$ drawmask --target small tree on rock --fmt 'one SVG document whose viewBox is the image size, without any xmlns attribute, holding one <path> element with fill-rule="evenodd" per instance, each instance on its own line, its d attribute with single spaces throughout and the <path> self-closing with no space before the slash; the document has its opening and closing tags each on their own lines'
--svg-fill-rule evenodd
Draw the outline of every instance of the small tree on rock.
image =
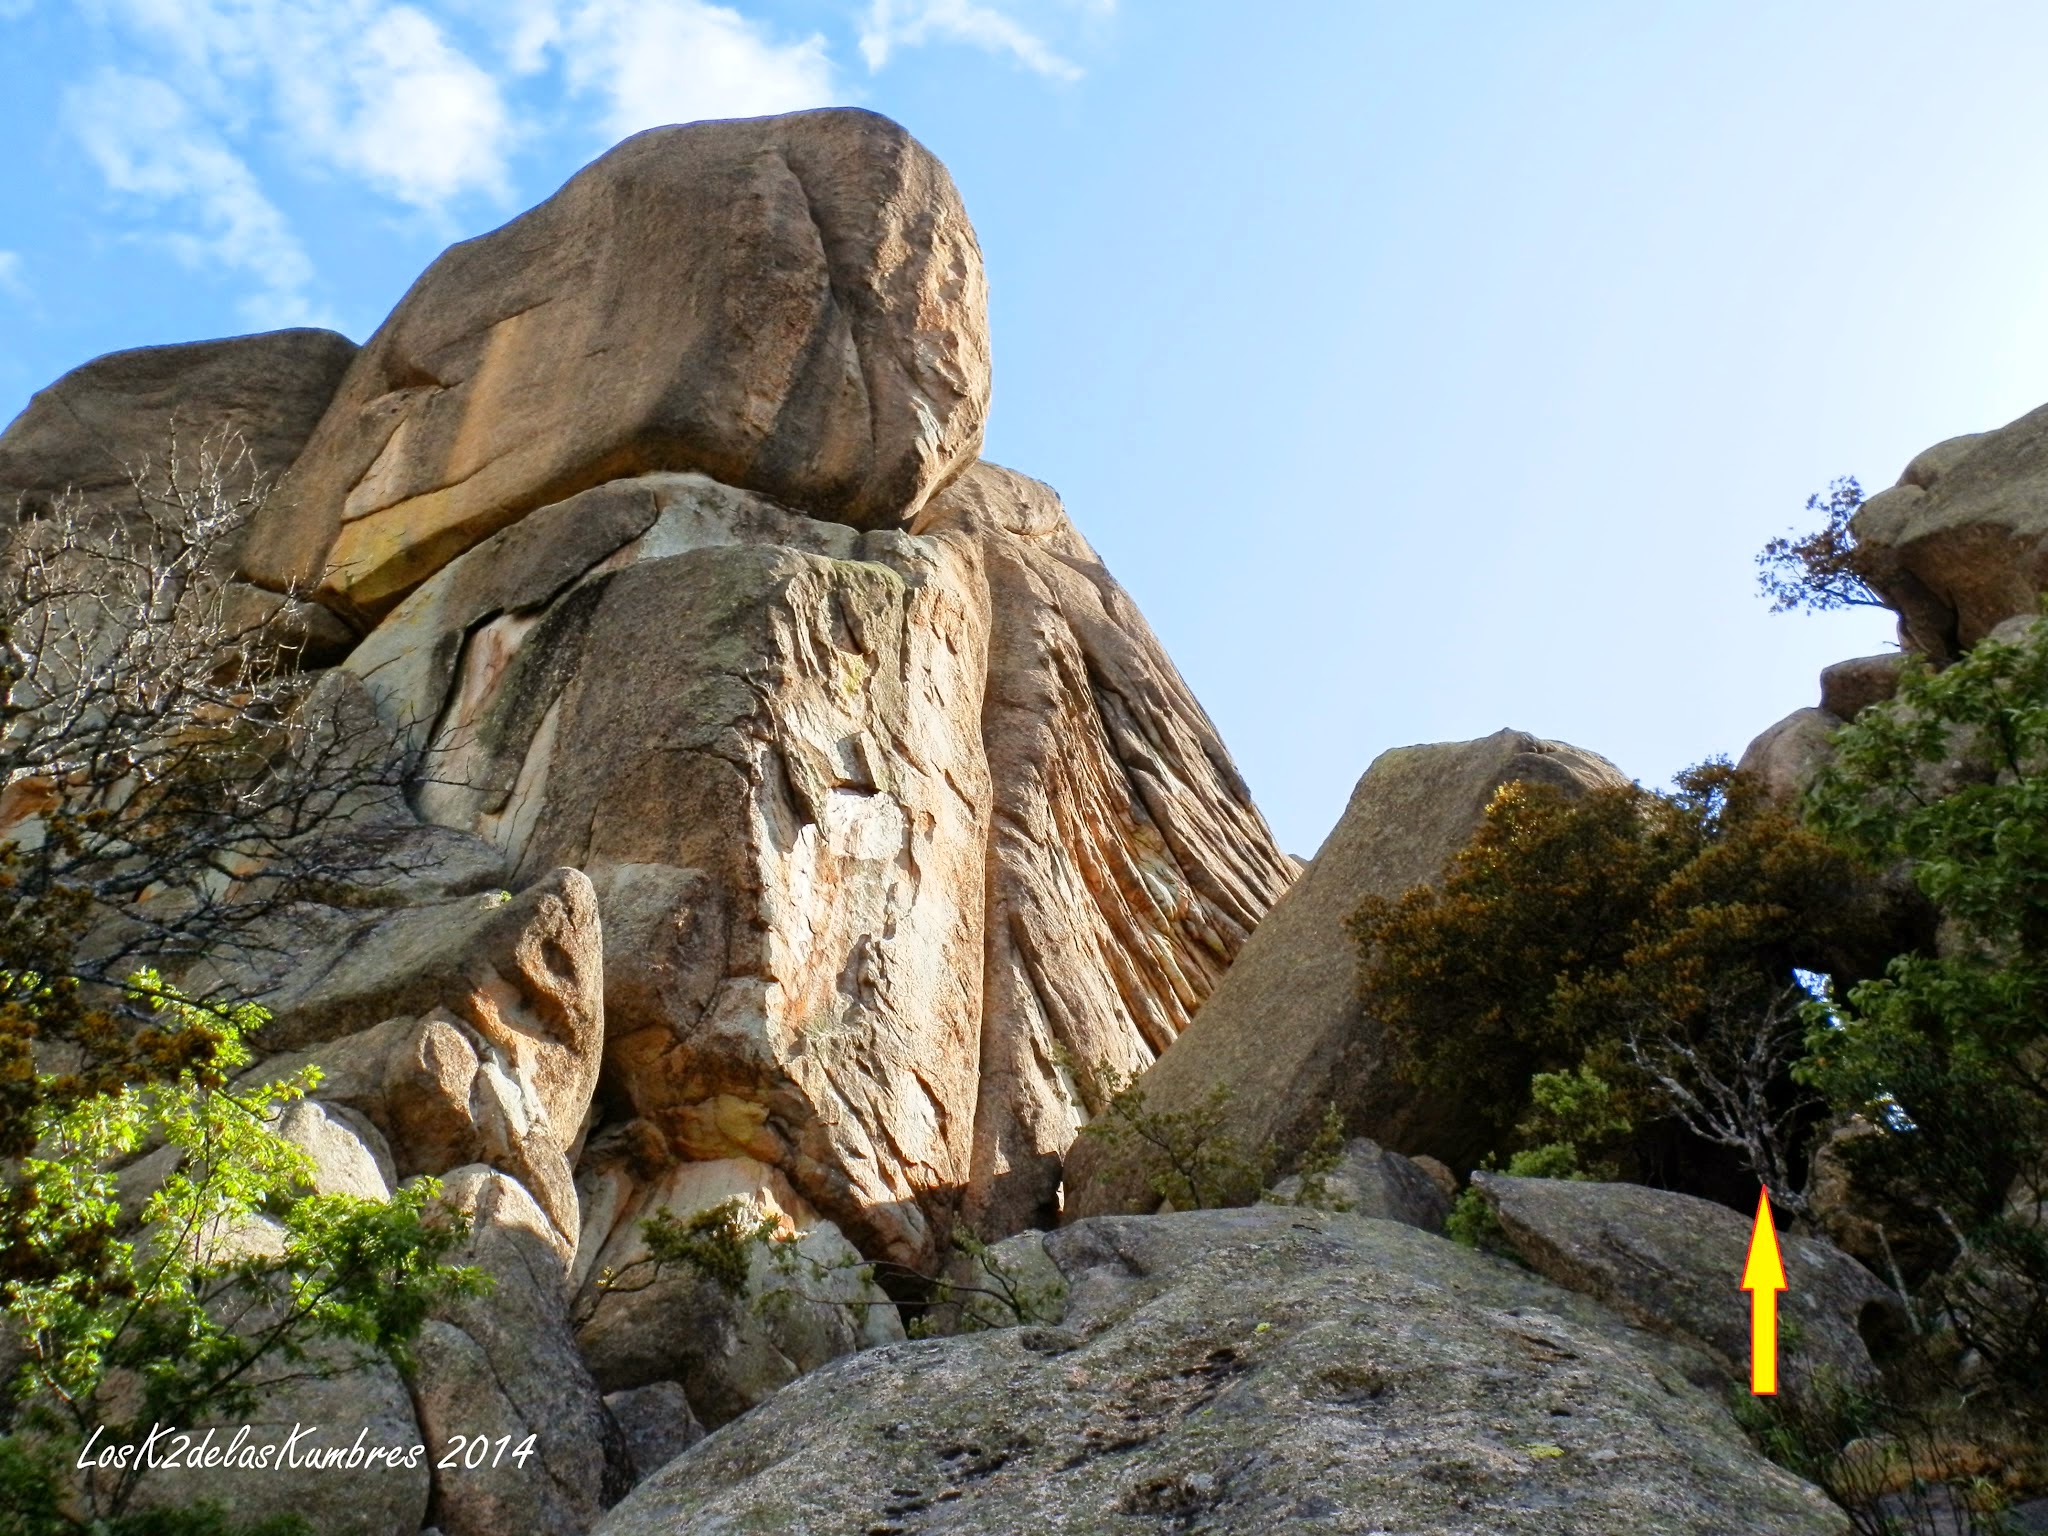
<svg viewBox="0 0 2048 1536">
<path fill-rule="evenodd" d="M 1757 557 L 1759 587 L 1772 600 L 1771 612 L 1826 612 L 1847 608 L 1888 606 L 1860 572 L 1852 520 L 1865 498 L 1855 477 L 1837 477 L 1826 491 L 1808 497 L 1805 510 L 1822 515 L 1821 527 L 1802 536 L 1795 532 L 1770 540 Z"/>
</svg>

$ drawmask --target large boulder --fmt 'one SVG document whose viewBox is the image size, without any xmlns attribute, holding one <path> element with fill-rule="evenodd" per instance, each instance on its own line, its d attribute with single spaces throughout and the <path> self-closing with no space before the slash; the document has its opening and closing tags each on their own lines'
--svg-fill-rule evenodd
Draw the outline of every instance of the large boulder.
<svg viewBox="0 0 2048 1536">
<path fill-rule="evenodd" d="M 1301 1173 L 1281 1179 L 1273 1188 L 1274 1197 L 1287 1203 L 1307 1203 L 1375 1219 L 1398 1221 L 1430 1232 L 1443 1232 L 1453 1198 L 1432 1173 L 1410 1158 L 1389 1151 L 1368 1138 L 1356 1138 L 1346 1143 L 1334 1167 L 1322 1176 L 1319 1198 L 1304 1199 L 1315 1194 Z"/>
<path fill-rule="evenodd" d="M 456 1301 L 426 1324 L 415 1346 L 414 1402 L 433 1480 L 431 1521 L 446 1536 L 503 1536 L 514 1531 L 578 1536 L 632 1484 L 631 1450 L 575 1346 L 567 1300 L 567 1271 L 548 1218 L 517 1181 L 492 1168 L 457 1169 L 444 1181 L 444 1200 L 472 1221 L 470 1238 L 454 1261 L 477 1266 L 494 1281 L 488 1295 Z"/>
<path fill-rule="evenodd" d="M 1631 1321 L 1702 1349 L 1718 1362 L 1732 1383 L 1749 1380 L 1751 1341 L 1751 1299 L 1737 1288 L 1751 1240 L 1751 1219 L 1724 1206 L 1683 1194 L 1632 1185 L 1474 1173 L 1473 1183 L 1518 1255 L 1552 1282 L 1593 1297 Z M 1879 1383 L 1873 1347 L 1881 1357 L 1905 1339 L 1909 1324 L 1900 1298 L 1861 1264 L 1827 1243 L 1786 1233 L 1780 1243 L 1789 1286 L 1781 1297 L 1781 1379 L 1788 1394 L 1814 1399 L 1834 1388 L 1871 1389 Z"/>
<path fill-rule="evenodd" d="M 878 1532 L 1146 1532 L 1197 1529 L 1229 1536 L 1307 1529 L 1445 1536 L 1510 1529 L 1528 1536 L 1755 1531 L 1780 1536 L 1842 1536 L 1848 1521 L 1821 1494 L 1757 1455 L 1715 1397 L 1692 1386 L 1653 1341 L 1592 1304 L 1503 1263 L 1396 1223 L 1268 1207 L 1086 1222 L 1052 1237 L 1075 1298 L 1064 1322 L 890 1346 L 834 1362 L 690 1449 L 631 1494 L 599 1524 L 600 1536 L 665 1536 L 741 1529 L 855 1536 Z"/>
<path fill-rule="evenodd" d="M 1552 785 L 1573 794 L 1628 782 L 1607 760 L 1567 745 L 1507 729 L 1478 741 L 1399 748 L 1381 755 L 1361 778 L 1339 823 L 1307 870 L 1260 924 L 1186 1032 L 1139 1080 L 1150 1112 L 1192 1111 L 1220 1084 L 1230 1087 L 1225 1128 L 1246 1149 L 1272 1145 L 1284 1159 L 1304 1150 L 1330 1104 L 1336 1104 L 1349 1128 L 1406 1154 L 1425 1153 L 1467 1167 L 1482 1134 L 1461 1103 L 1396 1079 L 1385 1058 L 1380 1027 L 1361 1007 L 1358 952 L 1345 924 L 1368 894 L 1393 899 L 1414 886 L 1437 880 L 1480 825 L 1486 808 L 1501 785 L 1516 781 Z M 1156 1204 L 1138 1169 L 1111 1157 L 1102 1144 L 1083 1138 L 1067 1162 L 1066 1209 L 1070 1216 L 1087 1216 Z"/>
<path fill-rule="evenodd" d="M 450 559 L 531 511 L 608 480 L 656 470 L 698 470 L 854 528 L 899 527 L 978 452 L 990 393 L 983 268 L 973 232 L 945 167 L 887 118 L 848 109 L 660 128 L 632 137 L 577 174 L 553 197 L 500 229 L 451 248 L 429 268 L 363 350 L 245 557 L 249 578 L 276 591 L 301 588 L 360 620 L 375 619 Z"/>
<path fill-rule="evenodd" d="M 131 496 L 131 475 L 148 468 L 162 474 L 174 430 L 182 451 L 193 452 L 207 439 L 235 433 L 248 451 L 256 474 L 273 481 L 295 461 L 333 397 L 358 348 L 347 338 L 328 330 L 293 329 L 227 339 L 117 351 L 89 361 L 40 391 L 0 437 L 0 510 L 39 512 L 69 489 L 93 501 L 121 504 Z"/>
<path fill-rule="evenodd" d="M 305 1152 L 311 1168 L 310 1182 L 317 1193 L 344 1195 L 360 1199 L 388 1201 L 400 1181 L 388 1142 L 363 1113 L 340 1104 L 309 1097 L 292 1101 L 281 1109 L 272 1128 L 276 1134 Z"/>
<path fill-rule="evenodd" d="M 1739 771 L 1756 779 L 1772 799 L 1787 807 L 1794 807 L 1833 757 L 1832 735 L 1844 725 L 1844 719 L 1824 709 L 1808 707 L 1796 711 L 1761 732 L 1745 749 L 1737 764 Z"/>
<path fill-rule="evenodd" d="M 2048 584 L 2048 405 L 1994 431 L 1950 439 L 1916 456 L 1895 486 L 1871 498 L 1857 513 L 1853 525 L 1859 571 L 1901 617 L 1901 634 L 1911 646 L 1940 661 L 1954 658 L 2011 616 L 2034 613 Z"/>
<path fill-rule="evenodd" d="M 1902 678 L 1906 660 L 1906 653 L 1895 651 L 1879 655 L 1848 659 L 1825 667 L 1820 674 L 1821 711 L 1843 722 L 1852 721 L 1865 710 L 1890 700 L 1895 694 Z"/>
<path fill-rule="evenodd" d="M 167 501 L 200 505 L 212 516 L 225 504 L 241 503 L 253 520 L 208 546 L 211 573 L 228 578 L 237 567 L 243 539 L 263 513 L 267 494 L 308 441 L 357 351 L 355 343 L 329 330 L 297 329 L 111 353 L 80 366 L 41 391 L 0 437 L 0 514 L 40 517 L 73 492 L 96 528 L 162 518 Z M 263 635 L 306 665 L 325 665 L 345 654 L 354 634 L 341 618 L 294 595 L 228 581 L 220 617 L 229 634 Z"/>
<path fill-rule="evenodd" d="M 666 473 L 609 483 L 533 513 L 431 576 L 354 651 L 345 667 L 429 765 L 412 798 L 422 816 L 490 842 L 519 883 L 561 863 L 589 871 L 604 915 L 607 1064 L 619 1114 L 645 1122 L 680 1160 L 750 1159 L 780 1169 L 803 1199 L 872 1257 L 928 1266 L 962 1214 L 993 1232 L 1051 1221 L 1063 1153 L 1080 1119 L 1064 1080 L 1064 1054 L 1139 1068 L 1176 1036 L 1291 875 L 1210 725 L 1136 612 L 1042 485 L 980 464 L 932 501 L 913 533 L 824 522 L 698 474 Z"/>
<path fill-rule="evenodd" d="M 678 1382 L 664 1381 L 606 1394 L 604 1401 L 625 1440 L 635 1482 L 644 1480 L 704 1437 L 705 1431 L 690 1409 L 686 1393 Z"/>
<path fill-rule="evenodd" d="M 441 1173 L 466 1164 L 489 1164 L 519 1179 L 547 1212 L 559 1251 L 571 1252 L 580 1223 L 570 1165 L 598 1079 L 604 1049 L 603 946 L 594 889 L 580 870 L 558 868 L 515 897 L 504 891 L 394 911 L 345 933 L 307 956 L 301 969 L 265 999 L 277 1015 L 261 1043 L 286 1048 L 256 1070 L 277 1077 L 311 1064 L 320 1070 L 319 1097 L 364 1116 L 383 1141 L 398 1177 Z"/>
</svg>

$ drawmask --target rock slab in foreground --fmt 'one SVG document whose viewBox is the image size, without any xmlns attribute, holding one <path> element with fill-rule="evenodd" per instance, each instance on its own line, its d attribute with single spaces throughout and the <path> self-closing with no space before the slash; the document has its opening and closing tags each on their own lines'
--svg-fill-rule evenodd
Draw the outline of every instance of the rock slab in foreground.
<svg viewBox="0 0 2048 1536">
<path fill-rule="evenodd" d="M 794 1536 L 1211 1532 L 1222 1536 L 1295 1530 L 1442 1536 L 1511 1531 L 1527 1536 L 1717 1536 L 1732 1532 L 1840 1536 L 1848 1522 L 1821 1494 L 1757 1456 L 1724 1411 L 1608 1313 L 1500 1262 L 1398 1224 L 1271 1208 L 1087 1221 L 1051 1240 L 1078 1300 L 1065 1326 L 1020 1328 L 871 1350 L 804 1378 L 668 1465 L 599 1523 L 600 1536 L 710 1536 L 759 1531 Z"/>
<path fill-rule="evenodd" d="M 1495 1213 L 1515 1252 L 1547 1278 L 1600 1301 L 1631 1321 L 1705 1349 L 1737 1381 L 1748 1381 L 1750 1342 L 1750 1298 L 1737 1289 L 1751 1235 L 1751 1219 L 1721 1205 L 1686 1195 L 1628 1184 L 1521 1178 L 1475 1172 L 1472 1182 Z M 1785 1233 L 1780 1239 L 1789 1286 L 1779 1301 L 1782 1381 L 1788 1393 L 1805 1394 L 1822 1374 L 1841 1386 L 1872 1387 L 1878 1379 L 1871 1351 L 1903 1338 L 1907 1321 L 1895 1295 L 1857 1261 L 1828 1244 Z"/>
<path fill-rule="evenodd" d="M 1271 1142 L 1288 1158 L 1301 1153 L 1333 1100 L 1345 1114 L 1348 1128 L 1404 1153 L 1426 1153 L 1469 1168 L 1478 1143 L 1462 1105 L 1394 1080 L 1382 1055 L 1379 1027 L 1360 1006 L 1357 951 L 1345 923 L 1367 895 L 1396 898 L 1410 887 L 1435 880 L 1473 834 L 1497 788 L 1512 781 L 1551 784 L 1575 793 L 1628 782 L 1618 769 L 1593 753 L 1509 729 L 1477 741 L 1400 748 L 1382 754 L 1361 778 L 1339 823 L 1307 870 L 1263 919 L 1182 1037 L 1139 1079 L 1150 1109 L 1191 1110 L 1220 1082 L 1232 1087 L 1228 1129 L 1248 1148 Z M 1136 1208 L 1149 1198 L 1142 1178 L 1110 1165 L 1099 1147 L 1083 1138 L 1067 1163 L 1066 1211 L 1078 1217 Z"/>
</svg>

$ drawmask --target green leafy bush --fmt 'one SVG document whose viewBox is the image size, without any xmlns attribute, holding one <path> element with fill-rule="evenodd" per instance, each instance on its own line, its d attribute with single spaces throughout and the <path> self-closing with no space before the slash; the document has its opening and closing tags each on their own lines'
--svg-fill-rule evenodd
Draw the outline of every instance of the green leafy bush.
<svg viewBox="0 0 2048 1536">
<path fill-rule="evenodd" d="M 271 1129 L 278 1112 L 319 1083 L 317 1069 L 247 1088 L 223 1080 L 251 1061 L 245 1038 L 265 1020 L 258 1008 L 200 1009 L 147 973 L 134 987 L 168 1034 L 204 1029 L 211 1042 L 203 1061 L 163 1081 L 83 1096 L 46 1094 L 40 1099 L 35 1153 L 20 1162 L 12 1180 L 18 1262 L 0 1288 L 0 1302 L 22 1355 L 3 1397 L 7 1473 L 17 1520 L 42 1520 L 19 1529 L 55 1533 L 87 1528 L 62 1511 L 53 1453 L 101 1431 L 108 1443 L 133 1443 L 155 1424 L 191 1425 L 247 1412 L 267 1390 L 289 1380 L 336 1373 L 373 1358 L 407 1359 L 407 1347 L 437 1303 L 486 1288 L 480 1273 L 444 1262 L 466 1234 L 462 1220 L 437 1206 L 435 1181 L 416 1180 L 386 1201 L 309 1193 L 311 1167 L 303 1151 Z M 125 1517 L 147 1468 L 138 1463 L 86 1474 L 77 1489 L 87 1519 Z M 122 1221 L 116 1166 L 154 1146 L 176 1151 L 174 1165 L 145 1199 L 133 1225 Z M 159 1515 L 136 1515 L 121 1530 L 170 1529 Z"/>
<path fill-rule="evenodd" d="M 1575 799 L 1547 786 L 1504 785 L 1440 884 L 1364 902 L 1349 925 L 1360 950 L 1365 1008 L 1383 1027 L 1393 1065 L 1408 1078 L 1467 1105 L 1484 1129 L 1478 1144 L 1452 1149 L 1470 1165 L 1534 1153 L 1547 1168 L 1587 1154 L 1609 1175 L 1660 1176 L 1683 1185 L 1708 1146 L 1777 1187 L 1793 1187 L 1797 1145 L 1814 1116 L 1788 1074 L 1800 1047 L 1800 970 L 1825 968 L 1842 950 L 1870 944 L 1878 918 L 1855 860 L 1804 828 L 1723 762 L 1683 773 L 1673 794 L 1609 787 Z"/>
<path fill-rule="evenodd" d="M 1984 642 L 1944 672 L 1910 666 L 1893 702 L 1867 711 L 1837 735 L 1835 758 L 1813 786 L 1809 808 L 1814 824 L 1874 861 L 1902 864 L 1944 920 L 1937 952 L 1900 955 L 1882 976 L 1854 987 L 1831 1008 L 1815 1008 L 1801 1077 L 1842 1113 L 1861 1113 L 1875 1129 L 1847 1149 L 1867 1173 L 1917 1195 L 1950 1234 L 1956 1256 L 1925 1298 L 2014 1382 L 2040 1382 L 2048 1372 L 2048 974 L 2048 620 L 2019 643 Z"/>
<path fill-rule="evenodd" d="M 1123 1075 L 1108 1067 L 1070 1061 L 1085 1099 L 1099 1111 L 1081 1133 L 1105 1146 L 1112 1178 L 1126 1171 L 1142 1178 L 1153 1194 L 1174 1210 L 1210 1209 L 1254 1204 L 1273 1181 L 1279 1154 L 1271 1144 L 1248 1148 L 1229 1127 L 1232 1094 L 1227 1084 L 1216 1084 L 1198 1104 L 1186 1110 L 1151 1109 L 1135 1074 Z"/>
</svg>

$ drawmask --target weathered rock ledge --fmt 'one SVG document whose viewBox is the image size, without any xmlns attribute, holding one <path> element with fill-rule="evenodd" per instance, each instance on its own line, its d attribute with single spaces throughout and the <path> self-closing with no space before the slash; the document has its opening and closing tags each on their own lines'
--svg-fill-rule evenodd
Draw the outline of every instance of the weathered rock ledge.
<svg viewBox="0 0 2048 1536">
<path fill-rule="evenodd" d="M 754 1531 L 826 1536 L 1203 1531 L 1242 1536 L 1297 1529 L 1453 1536 L 1512 1531 L 1528 1536 L 1840 1535 L 1848 1522 L 1822 1495 L 1756 1455 L 1719 1401 L 1691 1384 L 1657 1343 L 1598 1307 L 1501 1262 L 1397 1223 L 1271 1207 L 1079 1222 L 1046 1240 L 1075 1298 L 1062 1322 L 872 1349 L 809 1375 L 672 1462 L 605 1516 L 597 1536 L 675 1536 Z"/>
</svg>

